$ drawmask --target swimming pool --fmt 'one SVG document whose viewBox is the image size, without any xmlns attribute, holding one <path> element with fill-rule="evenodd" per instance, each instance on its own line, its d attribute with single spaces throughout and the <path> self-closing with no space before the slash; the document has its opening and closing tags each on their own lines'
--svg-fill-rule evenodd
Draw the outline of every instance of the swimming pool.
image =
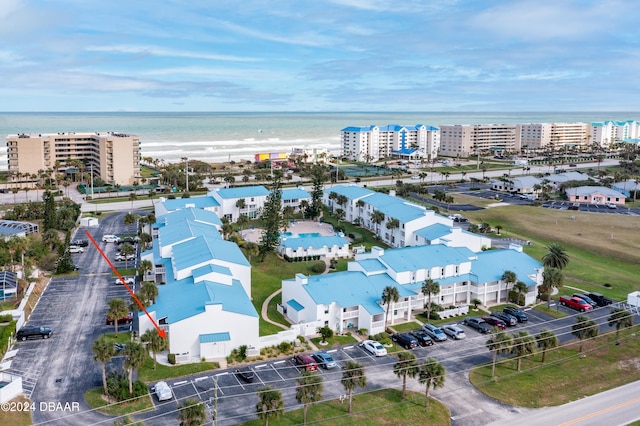
<svg viewBox="0 0 640 426">
<path fill-rule="evenodd" d="M 310 233 L 305 233 L 295 234 L 291 232 L 285 232 L 281 234 L 281 237 L 292 238 L 308 238 L 317 237 L 321 236 L 321 234 L 316 232 Z"/>
</svg>

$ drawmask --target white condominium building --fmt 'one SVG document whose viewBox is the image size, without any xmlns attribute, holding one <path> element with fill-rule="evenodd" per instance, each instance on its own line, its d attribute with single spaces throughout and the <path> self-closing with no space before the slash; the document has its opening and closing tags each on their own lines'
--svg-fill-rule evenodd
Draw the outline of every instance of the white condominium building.
<svg viewBox="0 0 640 426">
<path fill-rule="evenodd" d="M 626 121 L 614 121 L 594 122 L 589 125 L 589 134 L 590 144 L 599 146 L 603 148 L 609 148 L 614 142 L 640 138 L 640 123 L 632 120 Z"/>
<path fill-rule="evenodd" d="M 579 122 L 577 123 L 526 123 L 517 125 L 517 135 L 518 139 L 516 145 L 522 150 L 540 149 L 551 148 L 558 150 L 576 146 L 585 146 L 589 144 L 587 135 L 588 124 Z"/>
<path fill-rule="evenodd" d="M 477 124 L 475 125 L 444 125 L 440 127 L 441 134 L 440 143 L 440 154 L 444 156 L 455 157 L 467 157 L 486 152 L 500 153 L 517 151 L 520 147 L 516 145 L 518 139 L 516 135 L 516 124 Z"/>
<path fill-rule="evenodd" d="M 27 174 L 35 175 L 42 171 L 54 173 L 63 173 L 74 166 L 77 159 L 83 163 L 85 168 L 84 172 L 89 172 L 92 167 L 94 175 L 101 177 L 104 182 L 115 185 L 132 185 L 140 176 L 140 140 L 138 136 L 111 132 L 79 133 L 70 132 L 53 134 L 15 134 L 7 136 L 8 171 L 11 178 Z"/>
<path fill-rule="evenodd" d="M 342 155 L 353 161 L 369 162 L 391 157 L 411 158 L 415 159 L 420 158 L 432 159 L 437 156 L 440 143 L 440 130 L 435 127 L 418 124 L 414 126 L 406 126 L 396 125 L 359 127 L 355 126 L 348 127 L 341 130 Z"/>
</svg>

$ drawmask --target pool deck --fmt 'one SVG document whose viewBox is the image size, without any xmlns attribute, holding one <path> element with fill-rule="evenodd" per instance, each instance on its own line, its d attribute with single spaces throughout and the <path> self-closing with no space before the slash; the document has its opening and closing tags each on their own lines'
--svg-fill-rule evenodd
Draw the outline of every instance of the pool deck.
<svg viewBox="0 0 640 426">
<path fill-rule="evenodd" d="M 294 234 L 317 233 L 323 236 L 332 236 L 336 235 L 332 225 L 328 223 L 320 223 L 316 221 L 305 220 L 305 221 L 296 220 L 289 222 L 285 231 L 286 232 L 290 232 Z M 241 234 L 245 240 L 245 241 L 259 243 L 263 229 L 259 228 L 247 229 L 242 231 Z"/>
</svg>

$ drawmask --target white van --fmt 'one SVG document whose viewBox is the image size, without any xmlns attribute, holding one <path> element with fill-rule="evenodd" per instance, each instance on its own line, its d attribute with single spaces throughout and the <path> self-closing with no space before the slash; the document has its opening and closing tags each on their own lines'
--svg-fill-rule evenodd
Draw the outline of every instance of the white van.
<svg viewBox="0 0 640 426">
<path fill-rule="evenodd" d="M 118 237 L 119 236 L 107 234 L 109 235 L 104 235 L 102 238 L 102 242 L 115 243 L 116 243 L 121 239 Z"/>
<path fill-rule="evenodd" d="M 169 400 L 173 398 L 172 392 L 170 387 L 166 382 L 162 381 L 156 384 L 154 388 L 155 393 L 157 396 L 159 401 Z"/>
</svg>

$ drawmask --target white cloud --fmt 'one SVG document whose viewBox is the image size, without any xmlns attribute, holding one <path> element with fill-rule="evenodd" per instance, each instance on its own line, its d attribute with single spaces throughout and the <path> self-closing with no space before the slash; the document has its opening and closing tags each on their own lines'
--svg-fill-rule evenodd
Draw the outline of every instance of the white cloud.
<svg viewBox="0 0 640 426">
<path fill-rule="evenodd" d="M 174 57 L 226 61 L 251 62 L 260 61 L 256 58 L 235 56 L 229 55 L 212 54 L 199 52 L 194 52 L 179 50 L 166 49 L 153 46 L 119 45 L 111 46 L 88 46 L 84 49 L 87 51 L 113 53 L 153 55 L 153 56 Z"/>
</svg>

